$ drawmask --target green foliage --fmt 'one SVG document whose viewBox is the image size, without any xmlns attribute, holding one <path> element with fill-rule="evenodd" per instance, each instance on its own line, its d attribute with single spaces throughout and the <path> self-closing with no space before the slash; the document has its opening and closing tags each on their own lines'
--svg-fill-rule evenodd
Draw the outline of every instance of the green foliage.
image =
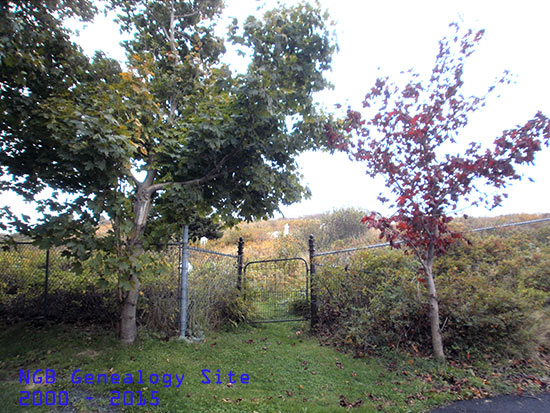
<svg viewBox="0 0 550 413">
<path fill-rule="evenodd" d="M 310 302 L 306 298 L 300 297 L 290 302 L 290 310 L 291 314 L 308 319 L 311 313 L 310 308 Z"/>
<path fill-rule="evenodd" d="M 249 18 L 241 29 L 236 21 L 231 28 L 231 40 L 249 51 L 251 62 L 247 74 L 234 74 L 218 60 L 224 49 L 223 40 L 213 35 L 214 19 L 221 11 L 222 1 L 201 0 L 196 2 L 176 1 L 167 6 L 157 2 L 131 1 L 112 1 L 112 7 L 118 10 L 121 27 L 135 36 L 126 43 L 128 71 L 122 71 L 119 63 L 106 58 L 100 53 L 83 64 L 59 61 L 63 69 L 82 71 L 82 80 L 53 91 L 31 113 L 37 124 L 24 124 L 28 139 L 19 131 L 8 134 L 2 160 L 6 174 L 22 178 L 6 185 L 6 189 L 25 191 L 31 200 L 45 186 L 75 195 L 72 202 L 60 201 L 55 195 L 44 203 L 42 211 L 54 210 L 45 220 L 44 236 L 85 241 L 87 247 L 110 246 L 90 238 L 103 212 L 113 220 L 114 236 L 125 238 L 136 228 L 133 196 L 142 188 L 152 199 L 151 216 L 157 234 L 169 235 L 180 230 L 171 223 L 188 221 L 193 215 L 216 217 L 226 222 L 270 216 L 280 203 L 289 204 L 309 194 L 296 177 L 295 156 L 304 150 L 320 147 L 325 141 L 323 126 L 327 119 L 313 104 L 313 93 L 328 86 L 323 73 L 329 68 L 335 45 L 324 14 L 308 4 L 270 11 L 262 18 Z M 139 182 L 132 176 L 135 171 L 150 171 L 150 180 Z M 66 47 L 77 53 L 77 48 L 68 42 Z M 30 229 L 20 222 L 19 230 Z M 41 148 L 38 154 L 31 148 Z"/>
<path fill-rule="evenodd" d="M 369 251 L 355 254 L 345 266 L 330 260 L 324 260 L 323 265 L 318 267 L 320 311 L 321 326 L 337 340 L 357 348 L 357 351 L 364 353 L 379 346 L 397 346 L 404 342 L 423 340 L 426 332 L 423 319 L 425 315 L 425 305 L 419 302 L 414 284 L 410 282 L 416 272 L 415 264 L 401 252 L 384 250 L 374 253 Z"/>
<path fill-rule="evenodd" d="M 435 262 L 434 271 L 438 284 L 443 339 L 453 357 L 465 357 L 467 353 L 476 354 L 496 353 L 511 356 L 533 354 L 546 338 L 543 326 L 548 323 L 548 312 L 543 310 L 550 304 L 550 296 L 543 281 L 550 250 L 547 235 L 548 225 L 537 228 L 506 232 L 502 231 L 495 235 L 469 235 L 471 246 L 465 243 L 457 244 Z M 347 259 L 324 257 L 319 268 L 321 325 L 334 341 L 351 346 L 360 354 L 382 347 L 413 349 L 428 352 L 431 347 L 428 318 L 428 298 L 423 276 L 415 259 L 400 252 L 383 250 L 356 253 Z"/>
<path fill-rule="evenodd" d="M 139 277 L 162 270 L 141 253 L 157 242 L 166 242 L 179 233 L 181 223 L 193 224 L 194 235 L 216 238 L 221 225 L 271 216 L 280 206 L 299 201 L 310 193 L 300 182 L 295 159 L 302 151 L 326 147 L 324 125 L 331 120 L 314 103 L 313 94 L 330 86 L 323 74 L 330 68 L 335 45 L 326 13 L 306 3 L 273 9 L 260 18 L 249 17 L 242 27 L 236 21 L 231 25 L 229 39 L 251 57 L 247 73 L 234 73 L 219 60 L 225 49 L 223 40 L 214 34 L 215 22 L 223 7 L 222 0 L 173 1 L 111 0 L 107 7 L 118 12 L 117 23 L 133 37 L 124 43 L 127 68 L 98 52 L 91 60 L 69 41 L 60 16 L 75 14 L 90 19 L 95 10 L 87 1 L 50 2 L 36 9 L 16 0 L 0 7 L 2 27 L 0 49 L 0 82 L 8 97 L 0 102 L 1 168 L 1 191 L 12 190 L 38 203 L 43 220 L 34 226 L 8 209 L 4 213 L 12 218 L 15 229 L 42 241 L 44 247 L 52 243 L 66 246 L 82 261 L 98 250 L 106 251 L 99 271 L 117 275 L 124 290 L 122 310 L 132 315 L 122 318 L 121 338 L 130 343 L 135 337 L 134 311 Z M 111 231 L 99 237 L 96 230 L 105 215 L 111 220 Z M 45 188 L 53 189 L 53 195 L 40 201 L 37 196 Z"/>
<path fill-rule="evenodd" d="M 76 18 L 86 21 L 92 20 L 97 9 L 90 0 L 48 1 L 43 2 L 33 1 L 11 0 L 0 2 L 0 81 L 2 87 L 2 98 L 0 102 L 0 129 L 2 136 L 2 150 L 0 154 L 1 175 L 8 173 L 14 176 L 26 175 L 24 185 L 18 185 L 4 178 L 0 184 L 0 190 L 11 189 L 29 199 L 43 188 L 48 173 L 42 168 L 47 161 L 51 171 L 59 172 L 56 164 L 52 164 L 49 152 L 55 149 L 55 142 L 49 139 L 46 124 L 41 116 L 37 116 L 49 98 L 76 86 L 79 82 L 85 80 L 85 74 L 89 67 L 89 62 L 80 49 L 70 41 L 68 31 L 62 26 L 67 18 Z M 38 135 L 42 136 L 41 145 L 35 144 Z M 38 171 L 45 172 L 45 178 L 37 176 Z M 17 153 L 17 160 L 12 156 Z"/>
<path fill-rule="evenodd" d="M 233 289 L 223 295 L 219 295 L 216 303 L 215 316 L 212 321 L 213 321 L 212 327 L 218 328 L 222 327 L 231 328 L 236 327 L 241 324 L 250 321 L 252 312 L 252 305 L 249 299 L 243 297 L 243 296 L 237 289 Z"/>
<path fill-rule="evenodd" d="M 320 234 L 317 238 L 319 247 L 324 248 L 329 248 L 334 242 L 339 240 L 344 241 L 359 238 L 365 235 L 368 230 L 367 226 L 360 221 L 367 213 L 364 211 L 353 208 L 347 208 L 345 209 L 339 209 L 323 215 L 321 219 L 321 225 Z"/>
</svg>

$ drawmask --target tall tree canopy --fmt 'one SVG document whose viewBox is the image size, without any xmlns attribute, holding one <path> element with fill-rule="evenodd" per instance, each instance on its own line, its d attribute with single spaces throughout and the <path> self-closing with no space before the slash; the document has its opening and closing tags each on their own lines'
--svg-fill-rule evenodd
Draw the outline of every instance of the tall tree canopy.
<svg viewBox="0 0 550 413">
<path fill-rule="evenodd" d="M 229 40 L 251 58 L 246 73 L 234 73 L 219 60 L 225 51 L 224 40 L 214 34 L 215 21 L 222 11 L 223 0 L 176 1 L 112 0 L 108 7 L 117 11 L 120 28 L 134 36 L 124 43 L 127 69 L 99 52 L 90 60 L 70 41 L 63 25 L 63 17 L 76 15 L 89 20 L 95 11 L 85 0 L 40 2 L 15 0 L 1 6 L 2 32 L 0 55 L 2 166 L 1 191 L 11 190 L 39 203 L 45 218 L 34 229 L 16 219 L 17 228 L 67 243 L 83 256 L 97 247 L 116 253 L 124 292 L 121 319 L 121 340 L 132 343 L 136 335 L 135 306 L 139 293 L 139 256 L 149 243 L 170 236 L 183 221 L 199 222 L 204 229 L 213 221 L 231 223 L 238 219 L 250 220 L 271 215 L 280 205 L 298 201 L 309 192 L 299 182 L 295 157 L 302 151 L 322 146 L 326 140 L 322 125 L 328 120 L 313 103 L 313 93 L 329 86 L 322 73 L 330 68 L 335 45 L 324 13 L 307 3 L 266 12 L 263 18 L 249 17 L 242 26 L 235 20 L 230 28 Z M 102 215 L 107 215 L 114 225 L 108 237 L 96 238 L 96 229 Z M 46 187 L 54 190 L 53 196 L 41 202 L 35 197 Z"/>
<path fill-rule="evenodd" d="M 344 122 L 346 130 L 353 136 L 346 136 L 328 126 L 327 133 L 331 146 L 349 153 L 352 158 L 365 163 L 368 175 L 372 177 L 383 175 L 393 197 L 393 216 L 387 217 L 374 213 L 363 218 L 363 222 L 380 231 L 380 237 L 386 239 L 394 248 L 405 246 L 417 256 L 422 265 L 423 276 L 418 279 L 425 283 L 429 293 L 430 321 L 434 354 L 439 358 L 445 358 L 440 329 L 438 298 L 432 270 L 434 258 L 445 253 L 450 244 L 461 235 L 448 226 L 459 203 L 484 203 L 491 208 L 502 203 L 502 190 L 510 181 L 520 179 L 516 166 L 526 163 L 533 163 L 535 154 L 550 137 L 550 120 L 540 112 L 522 126 L 504 131 L 491 147 L 485 148 L 478 142 L 471 142 L 463 154 L 450 154 L 460 137 L 460 130 L 468 124 L 468 115 L 484 106 L 486 96 L 466 96 L 462 94 L 464 63 L 482 37 L 484 32 L 462 31 L 453 23 L 451 35 L 440 41 L 436 62 L 428 81 L 422 81 L 416 73 L 402 88 L 394 84 L 387 77 L 378 79 L 363 101 L 363 106 L 369 115 L 364 118 L 361 112 L 349 109 Z M 486 188 L 491 188 L 499 193 L 491 199 L 486 193 Z M 504 76 L 498 81 L 505 84 L 508 77 Z M 384 203 L 390 199 L 379 197 Z"/>
</svg>

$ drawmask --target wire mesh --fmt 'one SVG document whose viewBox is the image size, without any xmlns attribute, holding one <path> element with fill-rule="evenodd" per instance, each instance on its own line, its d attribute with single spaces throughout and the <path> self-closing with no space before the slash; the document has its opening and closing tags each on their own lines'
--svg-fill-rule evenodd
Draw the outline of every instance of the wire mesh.
<svg viewBox="0 0 550 413">
<path fill-rule="evenodd" d="M 14 245 L 3 245 L 0 251 L 0 309 L 7 320 L 46 317 L 53 320 L 71 322 L 80 321 L 111 322 L 116 313 L 116 304 L 114 292 L 99 286 L 97 275 L 85 264 L 79 274 L 75 269 L 76 262 L 65 255 L 63 248 L 55 247 L 46 250 L 40 249 L 29 243 L 18 243 Z"/>
<path fill-rule="evenodd" d="M 51 320 L 72 322 L 76 321 L 115 322 L 118 318 L 117 281 L 114 274 L 104 286 L 98 282 L 101 274 L 89 261 L 78 263 L 65 255 L 62 247 L 51 248 L 49 252 L 38 248 L 30 243 L 19 243 L 0 246 L 0 311 L 6 320 L 47 316 Z M 255 321 L 278 321 L 308 318 L 309 284 L 307 263 L 301 259 L 286 259 L 249 262 L 245 269 L 243 290 L 253 304 Z M 236 311 L 234 306 L 237 295 L 237 256 L 191 247 L 189 251 L 189 313 L 188 324 L 192 334 L 199 337 L 206 329 L 218 326 Z M 138 302 L 138 324 L 169 334 L 178 332 L 180 288 L 179 278 L 180 244 L 172 244 L 145 252 L 151 258 L 148 271 L 140 277 L 141 293 Z M 314 255 L 320 294 L 326 292 L 331 278 L 338 274 L 343 280 L 355 272 L 365 271 L 363 254 L 386 251 L 381 244 L 338 251 L 320 252 Z M 497 237 L 509 236 L 517 232 L 517 244 L 528 251 L 550 242 L 549 217 L 525 222 L 484 227 L 482 233 Z M 482 236 L 475 229 L 470 236 Z M 82 271 L 77 273 L 75 264 L 80 264 Z M 330 283 L 330 288 L 343 288 L 336 284 Z"/>
<path fill-rule="evenodd" d="M 140 295 L 137 306 L 137 315 L 139 324 L 152 330 L 161 332 L 168 335 L 171 335 L 177 332 L 179 313 L 178 303 L 179 297 L 179 265 L 180 253 L 178 244 L 170 244 L 161 248 L 152 250 L 145 252 L 152 258 L 153 268 L 143 272 L 140 276 Z"/>
<path fill-rule="evenodd" d="M 306 319 L 309 314 L 308 266 L 306 260 L 299 258 L 291 258 L 287 259 L 271 260 L 249 262 L 245 267 L 245 285 L 247 298 L 252 302 L 253 321 L 258 322 L 296 321 Z"/>
<path fill-rule="evenodd" d="M 189 261 L 190 265 L 188 277 L 188 286 L 189 290 L 188 301 L 188 327 L 190 334 L 195 337 L 202 337 L 205 330 L 219 327 L 226 319 L 236 315 L 231 312 L 235 310 L 233 304 L 238 294 L 237 285 L 237 260 L 234 256 L 215 254 L 204 250 L 194 249 L 189 251 Z"/>
<path fill-rule="evenodd" d="M 425 282 L 420 263 L 414 255 L 407 256 L 398 251 L 391 251 L 387 242 L 368 246 L 316 253 L 314 257 L 316 271 L 315 275 L 321 321 L 328 325 L 333 318 L 362 320 L 366 324 L 370 310 L 379 306 L 380 297 L 390 301 L 404 292 L 412 296 L 416 296 L 418 302 L 427 303 L 428 298 L 423 283 Z M 472 270 L 491 279 L 503 279 L 512 286 L 521 282 L 525 286 L 545 290 L 541 285 L 546 285 L 538 273 L 539 269 L 527 270 L 526 266 L 531 265 L 544 254 L 545 246 L 550 245 L 550 217 L 512 223 L 508 223 L 465 230 L 464 235 L 467 242 L 456 246 L 461 248 L 450 249 L 447 259 L 462 263 L 457 268 L 461 268 L 467 264 L 472 266 Z M 446 268 L 443 258 L 436 260 L 436 267 Z M 510 248 L 510 259 L 502 253 L 505 248 Z M 360 308 L 360 314 L 351 314 Z M 526 274 L 531 270 L 535 275 Z"/>
<path fill-rule="evenodd" d="M 29 244 L 18 244 L 11 246 L 4 246 L 0 252 L 0 307 L 5 317 L 15 316 L 24 311 L 35 316 L 44 312 L 44 286 L 46 255 L 45 251 L 40 250 Z"/>
<path fill-rule="evenodd" d="M 0 249 L 0 310 L 6 321 L 42 317 L 55 321 L 69 322 L 86 321 L 114 323 L 118 320 L 118 308 L 117 279 L 115 274 L 105 275 L 91 261 L 77 262 L 63 254 L 64 248 L 40 249 L 29 243 L 18 243 L 14 245 L 3 245 Z M 219 326 L 236 293 L 237 279 L 237 256 L 192 248 L 189 252 L 189 329 L 197 336 L 209 328 Z M 144 252 L 150 260 L 140 277 L 140 295 L 137 306 L 138 324 L 170 336 L 178 332 L 180 311 L 179 306 L 180 294 L 180 244 L 170 244 Z M 76 264 L 80 264 L 81 272 L 76 271 Z M 100 278 L 108 283 L 100 284 Z"/>
</svg>

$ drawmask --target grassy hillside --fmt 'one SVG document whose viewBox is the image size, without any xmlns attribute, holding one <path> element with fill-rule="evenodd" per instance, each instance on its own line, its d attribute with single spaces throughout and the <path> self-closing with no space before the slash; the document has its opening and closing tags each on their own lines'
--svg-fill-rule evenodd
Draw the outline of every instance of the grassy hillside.
<svg viewBox="0 0 550 413">
<path fill-rule="evenodd" d="M 367 229 L 360 221 L 363 212 L 355 209 L 344 209 L 329 213 L 290 219 L 281 219 L 242 223 L 231 229 L 225 230 L 223 237 L 218 240 L 208 241 L 208 248 L 235 253 L 238 239 L 242 237 L 245 242 L 247 259 L 264 259 L 273 257 L 286 256 L 291 252 L 295 252 L 299 256 L 305 256 L 307 252 L 307 239 L 312 233 L 317 241 L 317 251 L 347 248 L 369 245 L 380 242 L 376 231 Z M 472 229 L 500 225 L 513 222 L 518 222 L 550 217 L 550 214 L 513 214 L 494 217 L 459 217 L 453 220 L 451 226 L 466 232 Z M 289 237 L 282 236 L 286 224 L 289 229 Z M 506 236 L 512 230 L 500 230 L 499 234 Z M 531 231 L 533 226 L 520 227 L 522 231 Z M 335 229 L 345 227 L 342 232 Z M 289 250 L 289 244 L 293 245 L 293 249 Z M 538 225 L 550 225 L 549 223 Z"/>
</svg>

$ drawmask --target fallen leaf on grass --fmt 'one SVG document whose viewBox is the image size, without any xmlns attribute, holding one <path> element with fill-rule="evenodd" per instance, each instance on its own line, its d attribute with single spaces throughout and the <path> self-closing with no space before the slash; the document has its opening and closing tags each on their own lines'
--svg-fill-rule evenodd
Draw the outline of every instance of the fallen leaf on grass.
<svg viewBox="0 0 550 413">
<path fill-rule="evenodd" d="M 339 399 L 339 405 L 342 407 L 349 408 L 347 409 L 359 407 L 362 405 L 363 401 L 360 399 L 356 400 L 356 401 L 351 403 L 347 401 L 346 400 L 344 395 L 340 395 Z"/>
<path fill-rule="evenodd" d="M 383 399 L 373 395 L 371 393 L 367 393 L 366 396 L 366 397 L 370 399 L 370 400 L 377 401 L 383 400 Z"/>
<path fill-rule="evenodd" d="M 517 385 L 517 395 L 520 396 L 523 394 L 523 388 L 519 385 Z"/>
</svg>

